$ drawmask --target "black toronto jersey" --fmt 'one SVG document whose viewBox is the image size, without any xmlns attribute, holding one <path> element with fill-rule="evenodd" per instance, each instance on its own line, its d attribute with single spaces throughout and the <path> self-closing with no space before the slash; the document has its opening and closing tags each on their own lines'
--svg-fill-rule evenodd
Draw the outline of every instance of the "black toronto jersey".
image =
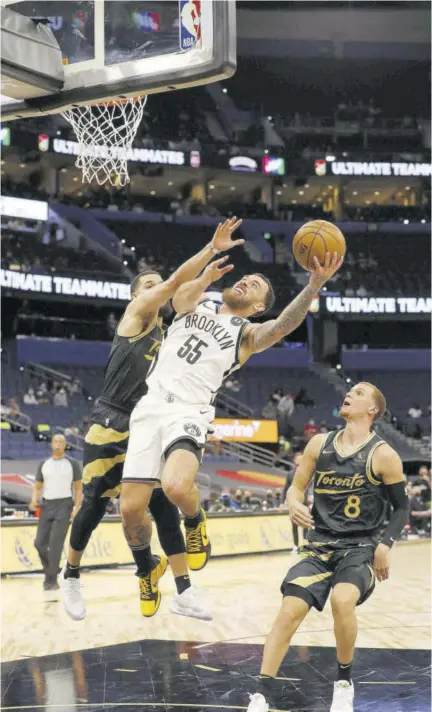
<svg viewBox="0 0 432 712">
<path fill-rule="evenodd" d="M 138 402 L 147 392 L 146 378 L 150 367 L 158 352 L 163 339 L 164 331 L 161 319 L 158 319 L 154 327 L 133 337 L 127 337 L 116 334 L 114 338 L 105 371 L 103 391 L 99 400 L 129 413 L 130 414 Z"/>
<path fill-rule="evenodd" d="M 386 442 L 372 431 L 370 437 L 354 452 L 348 456 L 342 455 L 338 445 L 338 440 L 342 431 L 335 431 L 328 434 L 318 457 L 313 482 L 313 491 L 314 501 L 312 511 L 316 533 L 343 536 L 373 536 L 384 522 L 388 502 L 384 484 L 375 475 L 372 468 L 372 456 L 376 449 Z"/>
</svg>

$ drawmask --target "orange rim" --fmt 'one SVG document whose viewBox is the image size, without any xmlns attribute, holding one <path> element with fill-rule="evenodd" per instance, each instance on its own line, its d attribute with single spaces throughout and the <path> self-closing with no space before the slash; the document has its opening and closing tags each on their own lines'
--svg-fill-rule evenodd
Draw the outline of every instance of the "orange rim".
<svg viewBox="0 0 432 712">
<path fill-rule="evenodd" d="M 126 104 L 130 102 L 131 101 L 136 102 L 141 100 L 143 98 L 140 96 L 134 96 L 136 97 L 131 97 L 123 98 L 119 97 L 115 99 L 109 101 L 101 102 L 97 102 L 93 105 L 104 106 L 108 107 L 110 106 L 114 106 L 118 104 Z"/>
</svg>

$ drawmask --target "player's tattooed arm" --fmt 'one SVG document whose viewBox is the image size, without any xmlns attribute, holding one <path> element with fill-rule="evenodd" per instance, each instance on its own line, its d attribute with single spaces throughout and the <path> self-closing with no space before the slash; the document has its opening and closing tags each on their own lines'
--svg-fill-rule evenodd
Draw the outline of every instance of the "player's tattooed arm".
<svg viewBox="0 0 432 712">
<path fill-rule="evenodd" d="M 297 329 L 306 317 L 309 308 L 316 293 L 309 284 L 282 312 L 277 319 L 269 320 L 261 324 L 256 324 L 248 326 L 245 330 L 242 343 L 242 350 L 246 358 L 253 353 L 261 352 L 271 347 L 277 343 L 285 336 Z"/>
<path fill-rule="evenodd" d="M 264 351 L 277 343 L 285 336 L 291 333 L 300 326 L 306 316 L 314 298 L 324 284 L 332 277 L 342 264 L 343 258 L 339 258 L 337 253 L 326 253 L 325 263 L 322 267 L 316 258 L 314 258 L 314 270 L 311 274 L 308 284 L 282 312 L 277 319 L 267 321 L 261 324 L 252 325 L 245 330 L 242 345 L 242 361 L 253 353 Z"/>
</svg>

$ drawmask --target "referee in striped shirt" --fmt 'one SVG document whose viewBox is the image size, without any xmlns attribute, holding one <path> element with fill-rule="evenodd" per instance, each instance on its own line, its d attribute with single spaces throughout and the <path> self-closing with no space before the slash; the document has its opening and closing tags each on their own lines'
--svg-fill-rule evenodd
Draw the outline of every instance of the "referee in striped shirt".
<svg viewBox="0 0 432 712">
<path fill-rule="evenodd" d="M 33 512 L 37 507 L 42 494 L 40 514 L 35 542 L 35 547 L 39 555 L 45 575 L 43 588 L 48 591 L 59 589 L 57 579 L 61 555 L 69 524 L 81 504 L 82 498 L 82 469 L 77 460 L 65 455 L 66 441 L 63 435 L 58 434 L 53 436 L 51 443 L 52 457 L 46 459 L 39 464 L 29 509 Z"/>
</svg>

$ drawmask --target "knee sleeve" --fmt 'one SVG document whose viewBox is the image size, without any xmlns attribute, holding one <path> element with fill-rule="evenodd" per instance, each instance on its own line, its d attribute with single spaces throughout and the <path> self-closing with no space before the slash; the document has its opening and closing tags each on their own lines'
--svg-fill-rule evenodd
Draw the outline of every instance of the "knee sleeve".
<svg viewBox="0 0 432 712">
<path fill-rule="evenodd" d="M 180 527 L 180 518 L 178 509 L 167 497 L 161 488 L 157 488 L 153 491 L 149 506 L 149 510 L 155 522 L 157 528 L 159 540 L 162 548 L 167 556 L 185 553 L 186 549 L 183 534 Z"/>
<path fill-rule="evenodd" d="M 83 551 L 87 546 L 90 539 L 91 535 L 104 516 L 109 499 L 97 497 L 88 498 L 84 497 L 81 507 L 75 516 L 71 527 L 70 546 L 76 551 Z"/>
</svg>

